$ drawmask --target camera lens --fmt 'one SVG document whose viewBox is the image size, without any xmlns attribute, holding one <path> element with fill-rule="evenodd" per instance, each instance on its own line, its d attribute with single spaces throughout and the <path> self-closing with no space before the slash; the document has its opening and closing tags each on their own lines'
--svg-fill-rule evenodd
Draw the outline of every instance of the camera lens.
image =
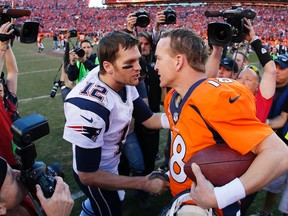
<svg viewBox="0 0 288 216">
<path fill-rule="evenodd" d="M 148 12 L 146 11 L 142 8 L 140 8 L 138 12 L 134 13 L 136 17 L 137 17 L 135 26 L 138 26 L 142 28 L 146 28 L 150 23 L 150 18 Z"/>
<path fill-rule="evenodd" d="M 208 26 L 208 43 L 211 45 L 225 46 L 230 44 L 232 40 L 232 29 L 230 24 L 224 23 L 215 22 L 213 23 L 209 23 Z"/>
<path fill-rule="evenodd" d="M 137 23 L 136 21 L 137 26 L 144 28 L 148 26 L 150 22 L 150 19 L 146 16 L 139 16 L 137 19 Z"/>
<path fill-rule="evenodd" d="M 81 48 L 77 50 L 76 53 L 80 58 L 83 58 L 85 54 L 85 51 Z"/>
<path fill-rule="evenodd" d="M 172 23 L 170 24 L 176 23 L 176 16 L 173 14 L 167 14 L 166 19 L 166 23 L 170 23 L 168 24 Z"/>
<path fill-rule="evenodd" d="M 215 31 L 215 37 L 218 39 L 216 40 L 222 41 L 226 39 L 228 37 L 228 33 L 225 28 L 220 29 L 222 28 L 218 29 L 218 31 Z"/>
</svg>

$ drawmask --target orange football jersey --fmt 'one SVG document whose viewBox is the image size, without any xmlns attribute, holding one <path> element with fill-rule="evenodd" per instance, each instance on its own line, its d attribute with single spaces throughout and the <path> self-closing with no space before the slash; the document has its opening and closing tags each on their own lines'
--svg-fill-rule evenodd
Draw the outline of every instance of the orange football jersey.
<svg viewBox="0 0 288 216">
<path fill-rule="evenodd" d="M 171 132 L 170 165 L 170 188 L 173 196 L 191 187 L 192 181 L 188 178 L 184 172 L 184 165 L 193 154 L 202 149 L 211 145 L 225 142 L 233 149 L 243 154 L 245 154 L 262 141 L 266 137 L 274 132 L 270 127 L 260 122 L 256 116 L 255 98 L 249 89 L 240 83 L 231 79 L 223 78 L 212 78 L 210 79 L 202 79 L 195 83 L 188 91 L 182 100 L 179 100 L 179 94 L 173 89 L 167 93 L 164 105 L 167 116 L 169 120 Z"/>
</svg>

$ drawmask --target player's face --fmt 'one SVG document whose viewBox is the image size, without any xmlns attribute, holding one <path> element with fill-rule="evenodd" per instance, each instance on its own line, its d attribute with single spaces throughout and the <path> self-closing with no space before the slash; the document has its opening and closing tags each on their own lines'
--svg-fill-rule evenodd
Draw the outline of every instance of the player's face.
<svg viewBox="0 0 288 216">
<path fill-rule="evenodd" d="M 277 72 L 276 75 L 276 83 L 277 87 L 280 86 L 278 87 L 282 87 L 288 84 L 288 68 L 284 69 L 280 67 L 280 65 L 276 63 Z"/>
<path fill-rule="evenodd" d="M 236 56 L 235 61 L 237 64 L 239 70 L 237 71 L 241 71 L 242 68 L 246 66 L 247 63 L 246 62 L 244 57 L 241 53 L 237 53 Z"/>
<path fill-rule="evenodd" d="M 248 68 L 247 68 L 240 73 L 238 79 L 236 80 L 240 82 L 249 88 L 255 96 L 257 90 L 258 84 L 259 82 L 257 74 L 252 70 Z"/>
<path fill-rule="evenodd" d="M 139 58 L 140 60 L 141 55 L 137 46 L 132 47 L 134 48 L 126 49 L 126 50 L 120 47 L 119 51 L 117 55 L 117 59 L 113 65 L 114 68 L 113 79 L 115 86 L 115 90 L 120 89 L 117 87 L 122 87 L 126 85 L 136 86 L 139 82 L 140 73 L 141 67 L 139 63 Z"/>
<path fill-rule="evenodd" d="M 147 39 L 146 37 L 140 37 L 138 38 L 139 40 L 141 49 L 141 53 L 143 56 L 147 56 L 150 55 L 151 49 L 151 45 Z"/>
<path fill-rule="evenodd" d="M 89 58 L 91 56 L 92 50 L 91 44 L 87 42 L 83 42 L 81 45 L 82 48 L 85 52 L 86 57 Z"/>
<path fill-rule="evenodd" d="M 154 68 L 158 73 L 160 77 L 160 87 L 173 87 L 173 81 L 175 81 L 177 73 L 176 64 L 177 66 L 177 59 L 171 55 L 170 44 L 171 39 L 169 37 L 165 38 L 161 38 L 157 44 L 155 55 L 156 57 L 156 63 Z"/>
<path fill-rule="evenodd" d="M 9 209 L 7 210 L 12 209 L 21 203 L 26 195 L 28 194 L 28 190 L 27 189 L 20 180 L 20 171 L 16 170 L 12 170 L 10 166 L 8 166 L 7 173 L 3 184 L 0 193 L 1 200 L 0 201 L 0 209 L 3 210 L 2 208 Z"/>
<path fill-rule="evenodd" d="M 219 68 L 217 76 L 219 78 L 231 78 L 232 76 L 232 71 L 228 70 L 224 67 L 220 65 Z"/>
</svg>

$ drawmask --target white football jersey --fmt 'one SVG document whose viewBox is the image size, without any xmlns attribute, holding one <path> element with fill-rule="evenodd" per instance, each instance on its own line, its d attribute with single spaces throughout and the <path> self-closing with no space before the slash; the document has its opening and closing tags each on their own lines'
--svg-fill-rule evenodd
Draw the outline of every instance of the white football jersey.
<svg viewBox="0 0 288 216">
<path fill-rule="evenodd" d="M 85 149 L 102 147 L 101 160 L 99 169 L 105 171 L 116 174 L 118 174 L 118 166 L 120 159 L 121 151 L 126 138 L 132 116 L 133 108 L 133 101 L 139 97 L 139 94 L 134 86 L 126 86 L 126 91 L 127 99 L 124 103 L 119 94 L 112 89 L 98 78 L 99 66 L 94 69 L 73 88 L 66 98 L 64 105 L 64 109 L 66 121 L 63 138 L 73 144 L 73 169 L 78 174 L 75 159 L 75 145 Z"/>
</svg>

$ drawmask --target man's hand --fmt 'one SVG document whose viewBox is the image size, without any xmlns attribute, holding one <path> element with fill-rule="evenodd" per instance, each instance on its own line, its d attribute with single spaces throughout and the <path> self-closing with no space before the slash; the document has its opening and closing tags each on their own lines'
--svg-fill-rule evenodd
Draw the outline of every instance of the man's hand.
<svg viewBox="0 0 288 216">
<path fill-rule="evenodd" d="M 144 190 L 151 193 L 155 195 L 159 195 L 165 191 L 169 190 L 170 184 L 167 178 L 163 176 L 161 176 L 162 174 L 158 176 L 154 176 L 153 173 L 148 175 L 144 178 L 147 178 L 147 184 L 144 185 Z M 152 174 L 153 176 L 151 176 Z"/>
<path fill-rule="evenodd" d="M 165 16 L 163 11 L 159 11 L 161 12 L 157 12 L 155 22 L 155 30 L 157 31 L 161 30 L 159 29 L 161 24 L 165 22 Z"/>
<path fill-rule="evenodd" d="M 56 185 L 55 190 L 51 198 L 45 198 L 40 186 L 36 184 L 36 190 L 37 188 L 36 194 L 47 216 L 69 216 L 71 213 L 72 209 L 74 205 L 74 201 L 71 197 L 71 192 L 70 194 L 69 186 L 65 183 L 61 177 L 56 176 L 55 179 L 57 181 Z"/>
<path fill-rule="evenodd" d="M 135 13 L 130 13 L 129 15 L 128 13 L 127 20 L 127 30 L 131 31 L 132 32 L 134 30 L 137 18 L 134 14 Z"/>
<path fill-rule="evenodd" d="M 217 202 L 216 198 L 214 194 L 214 186 L 210 183 L 212 182 L 208 181 L 202 173 L 200 168 L 196 163 L 192 163 L 191 167 L 197 181 L 197 185 L 194 181 L 191 186 L 190 196 L 195 203 L 199 206 L 204 209 L 208 209 L 212 207 L 217 207 Z"/>
<path fill-rule="evenodd" d="M 244 25 L 246 29 L 247 29 L 249 33 L 245 35 L 245 40 L 249 41 L 249 42 L 254 38 L 255 34 L 255 32 L 252 24 L 250 19 L 244 18 L 244 23 L 245 21 Z"/>
</svg>

